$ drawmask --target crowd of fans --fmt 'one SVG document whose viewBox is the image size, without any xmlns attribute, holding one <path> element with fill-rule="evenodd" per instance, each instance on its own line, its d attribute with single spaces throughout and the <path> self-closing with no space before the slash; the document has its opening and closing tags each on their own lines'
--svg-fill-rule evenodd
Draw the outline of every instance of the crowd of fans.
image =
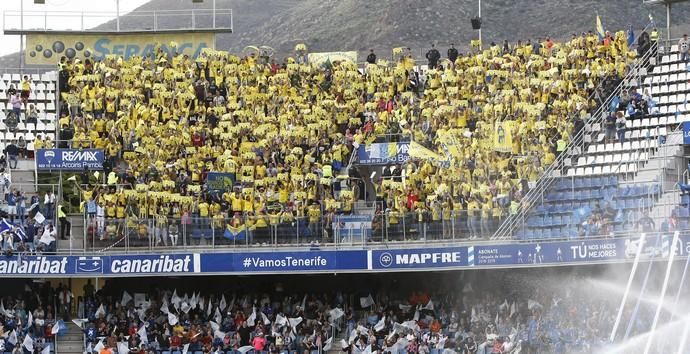
<svg viewBox="0 0 690 354">
<path fill-rule="evenodd" d="M 106 151 L 105 185 L 82 188 L 82 199 L 93 215 L 101 208 L 106 219 L 157 218 L 163 222 L 197 217 L 233 227 L 267 228 L 285 218 L 328 223 L 335 214 L 352 212 L 360 187 L 345 175 L 339 175 L 358 146 L 379 142 L 413 140 L 448 160 L 413 159 L 399 167 L 400 175 L 373 180 L 382 211 L 389 215 L 387 223 L 394 224 L 406 212 L 428 213 L 431 220 L 449 219 L 452 211 L 464 211 L 472 237 L 479 235 L 489 220 L 499 220 L 509 213 L 511 200 L 519 201 L 527 183 L 518 182 L 535 180 L 555 158 L 588 111 L 598 103 L 591 96 L 601 79 L 624 74 L 633 55 L 622 31 L 600 42 L 594 33 L 584 33 L 560 44 L 550 39 L 494 45 L 485 50 L 457 56 L 454 61 L 430 56 L 428 69 L 419 69 L 409 55 L 399 51 L 394 64 L 379 60 L 359 70 L 353 62 L 336 62 L 320 67 L 305 62 L 302 57 L 287 59 L 284 63 L 254 55 L 239 57 L 223 51 L 208 50 L 196 59 L 159 50 L 146 57 L 122 58 L 110 55 L 101 61 L 61 59 L 62 95 L 61 140 L 70 140 L 73 148 L 92 146 Z M 496 122 L 512 121 L 512 146 L 497 150 L 494 141 Z M 234 183 L 221 192 L 207 190 L 204 184 L 208 172 L 226 172 Z M 317 239 L 322 236 L 322 227 L 311 227 Z"/>
<path fill-rule="evenodd" d="M 84 331 L 88 350 L 100 352 L 105 346 L 114 352 L 145 353 L 160 351 L 217 352 L 245 353 L 252 350 L 258 353 L 312 353 L 318 350 L 334 349 L 349 353 L 442 353 L 449 350 L 455 353 L 587 353 L 606 343 L 618 300 L 607 297 L 588 297 L 575 285 L 585 281 L 580 278 L 568 285 L 551 286 L 549 278 L 513 274 L 503 276 L 501 283 L 491 284 L 480 282 L 469 283 L 454 291 L 429 291 L 420 289 L 409 293 L 391 290 L 372 294 L 335 291 L 316 294 L 290 294 L 282 292 L 237 294 L 232 292 L 211 294 L 201 293 L 182 294 L 175 289 L 160 289 L 147 293 L 107 292 L 99 291 L 87 297 L 78 310 L 85 320 L 78 320 Z"/>
<path fill-rule="evenodd" d="M 26 283 L 21 291 L 15 291 L 16 296 L 5 296 L 0 298 L 0 351 L 7 353 L 21 353 L 28 354 L 54 352 L 55 347 L 54 343 L 59 328 L 64 328 L 64 322 L 58 317 L 69 313 L 69 304 L 72 300 L 71 292 L 61 284 L 55 289 L 47 282 L 39 283 Z"/>
</svg>

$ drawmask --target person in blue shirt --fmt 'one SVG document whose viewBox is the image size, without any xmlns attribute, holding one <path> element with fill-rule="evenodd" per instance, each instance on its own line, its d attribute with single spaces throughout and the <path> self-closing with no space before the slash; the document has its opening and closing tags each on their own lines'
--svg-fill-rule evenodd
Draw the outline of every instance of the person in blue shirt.
<svg viewBox="0 0 690 354">
<path fill-rule="evenodd" d="M 10 193 L 7 195 L 8 213 L 11 223 L 14 223 L 14 220 L 17 213 L 16 204 L 17 206 L 17 195 L 14 193 Z"/>
</svg>

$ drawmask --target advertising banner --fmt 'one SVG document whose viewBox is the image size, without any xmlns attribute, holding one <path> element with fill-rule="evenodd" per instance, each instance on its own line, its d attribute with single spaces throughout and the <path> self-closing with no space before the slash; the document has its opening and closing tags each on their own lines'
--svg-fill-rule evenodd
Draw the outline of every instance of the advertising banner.
<svg viewBox="0 0 690 354">
<path fill-rule="evenodd" d="M 87 167 L 90 170 L 102 170 L 105 157 L 103 150 L 95 149 L 37 149 L 35 155 L 36 166 L 38 170 L 82 170 Z"/>
<path fill-rule="evenodd" d="M 212 274 L 312 273 L 401 271 L 426 270 L 484 269 L 512 267 L 536 267 L 560 264 L 590 264 L 631 262 L 635 257 L 640 238 L 612 238 L 607 239 L 463 246 L 418 248 L 338 250 L 271 251 L 249 252 L 245 251 L 210 253 L 155 254 L 79 256 L 58 256 L 54 255 L 38 256 L 17 255 L 0 258 L 0 277 L 95 277 L 158 276 Z M 673 236 L 669 235 L 647 238 L 642 248 L 642 260 L 665 260 L 669 255 Z M 690 252 L 690 235 L 682 235 L 675 248 L 677 257 L 686 258 Z"/>
<path fill-rule="evenodd" d="M 408 150 L 410 146 L 408 142 L 400 142 L 398 143 L 374 143 L 367 145 L 361 144 L 358 149 L 358 163 L 365 165 L 375 165 L 404 164 L 409 158 Z"/>
<path fill-rule="evenodd" d="M 188 55 L 194 59 L 207 47 L 214 48 L 214 34 L 210 32 L 197 32 L 193 33 L 119 34 L 62 34 L 58 35 L 52 34 L 26 34 L 26 51 L 25 56 L 27 64 L 36 65 L 56 65 L 62 56 L 70 58 L 91 58 L 100 60 L 110 55 L 122 56 L 126 59 L 135 56 L 145 56 L 154 52 L 159 48 L 169 54 L 178 53 Z"/>
</svg>

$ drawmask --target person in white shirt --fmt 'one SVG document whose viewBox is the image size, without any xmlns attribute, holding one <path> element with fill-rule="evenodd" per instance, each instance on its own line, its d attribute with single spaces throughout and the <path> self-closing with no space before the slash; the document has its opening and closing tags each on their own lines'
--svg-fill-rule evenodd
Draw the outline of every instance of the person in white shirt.
<svg viewBox="0 0 690 354">
<path fill-rule="evenodd" d="M 52 191 L 45 194 L 44 198 L 45 214 L 45 218 L 49 220 L 53 220 L 55 211 L 54 206 L 55 206 L 56 198 L 55 194 Z"/>
<path fill-rule="evenodd" d="M 99 204 L 98 203 L 97 208 L 96 216 L 97 232 L 98 234 L 101 239 L 103 238 L 105 229 L 105 219 L 104 208 Z"/>
<path fill-rule="evenodd" d="M 688 59 L 690 56 L 689 51 L 690 53 L 690 41 L 687 34 L 684 34 L 682 38 L 679 40 L 678 45 L 678 50 L 680 54 L 680 60 L 684 62 L 685 63 L 687 63 Z"/>
</svg>

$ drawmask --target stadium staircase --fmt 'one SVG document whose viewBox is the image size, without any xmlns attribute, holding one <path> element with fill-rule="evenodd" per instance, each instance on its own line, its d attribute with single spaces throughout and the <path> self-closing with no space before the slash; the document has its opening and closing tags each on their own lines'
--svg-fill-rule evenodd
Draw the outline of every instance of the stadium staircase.
<svg viewBox="0 0 690 354">
<path fill-rule="evenodd" d="M 72 322 L 65 322 L 67 327 L 67 331 L 58 335 L 57 339 L 56 348 L 56 353 L 63 354 L 83 354 L 85 351 L 84 345 L 83 334 L 82 330 L 77 325 Z"/>
<path fill-rule="evenodd" d="M 675 44 L 668 53 L 660 56 L 658 63 L 650 51 L 636 61 L 625 78 L 586 122 L 584 128 L 571 142 L 564 153 L 541 176 L 526 196 L 518 213 L 509 217 L 494 234 L 493 239 L 509 239 L 571 238 L 577 236 L 577 224 L 581 223 L 579 212 L 609 203 L 617 212 L 612 232 L 630 232 L 644 211 L 649 211 L 652 218 L 657 218 L 657 226 L 671 215 L 671 208 L 682 203 L 675 185 L 684 176 L 686 156 L 683 145 L 682 122 L 690 120 L 690 106 L 686 105 L 690 97 L 690 75 L 685 65 L 679 61 Z M 627 118 L 625 139 L 623 143 L 605 142 L 604 121 L 611 103 L 624 89 L 637 91 L 640 95 L 649 91 L 657 106 L 642 118 Z M 649 60 L 654 65 L 651 73 L 642 64 Z M 683 215 L 689 214 L 686 207 Z"/>
</svg>

